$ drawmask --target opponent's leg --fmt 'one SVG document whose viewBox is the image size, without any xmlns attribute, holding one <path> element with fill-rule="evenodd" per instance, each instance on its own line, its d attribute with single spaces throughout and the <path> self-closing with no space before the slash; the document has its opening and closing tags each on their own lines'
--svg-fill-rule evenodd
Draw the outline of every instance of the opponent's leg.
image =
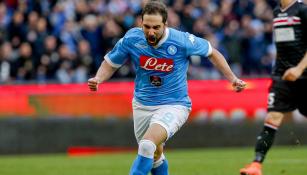
<svg viewBox="0 0 307 175">
<path fill-rule="evenodd" d="M 263 162 L 268 151 L 271 147 L 274 141 L 276 131 L 277 131 L 282 122 L 284 115 L 283 113 L 277 112 L 269 112 L 264 125 L 263 129 L 257 139 L 255 150 L 255 157 L 254 162 L 258 162 L 262 163 Z"/>
<path fill-rule="evenodd" d="M 156 145 L 159 145 L 163 143 L 167 138 L 167 133 L 165 129 L 161 126 L 158 124 L 153 123 L 150 127 L 149 127 L 140 143 L 139 144 L 138 153 L 137 157 L 132 166 L 130 173 L 130 175 L 147 175 L 151 170 L 153 165 L 154 159 L 154 154 L 156 150 Z"/>
<path fill-rule="evenodd" d="M 267 153 L 271 147 L 274 141 L 275 135 L 278 128 L 280 126 L 285 115 L 289 115 L 289 113 L 286 114 L 278 112 L 269 112 L 265 121 L 265 123 L 263 129 L 260 134 L 257 138 L 257 141 L 255 147 L 255 158 L 253 162 L 240 170 L 240 174 L 243 175 L 262 175 L 261 166 L 261 164 L 264 160 Z"/>
</svg>

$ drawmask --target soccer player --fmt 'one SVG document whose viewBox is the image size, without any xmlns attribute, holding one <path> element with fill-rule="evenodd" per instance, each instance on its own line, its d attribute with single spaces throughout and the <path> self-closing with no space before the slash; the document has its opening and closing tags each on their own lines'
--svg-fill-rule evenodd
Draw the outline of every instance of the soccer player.
<svg viewBox="0 0 307 175">
<path fill-rule="evenodd" d="M 281 124 L 284 117 L 290 115 L 293 110 L 298 109 L 302 115 L 307 116 L 307 107 L 306 103 L 307 95 L 306 91 L 307 87 L 307 37 L 307 6 L 298 0 L 280 0 L 280 6 L 274 10 L 274 14 L 273 27 L 275 42 L 277 49 L 277 59 L 272 74 L 272 84 L 268 98 L 268 113 L 264 123 L 263 130 L 257 138 L 255 149 L 255 157 L 253 162 L 240 170 L 240 175 L 262 175 L 261 166 L 268 151 L 272 145 L 274 140 L 275 134 Z"/>
<path fill-rule="evenodd" d="M 181 32 L 172 28 L 167 27 L 167 8 L 161 1 L 149 1 L 144 7 L 142 13 L 142 28 L 131 28 L 117 43 L 113 49 L 105 55 L 104 60 L 97 72 L 95 77 L 88 79 L 88 85 L 91 91 L 97 91 L 99 83 L 104 82 L 109 79 L 116 70 L 125 63 L 126 59 L 130 59 L 134 65 L 136 72 L 133 106 L 134 131 L 138 144 L 138 154 L 130 170 L 130 175 L 146 175 L 150 172 L 154 175 L 168 175 L 168 163 L 163 152 L 164 143 L 176 133 L 186 121 L 191 109 L 191 102 L 187 92 L 187 71 L 189 62 L 187 57 L 194 55 L 208 56 L 213 63 L 226 77 L 232 84 L 235 91 L 242 91 L 245 87 L 245 82 L 237 78 L 233 73 L 222 55 L 215 49 L 210 44 L 207 40 L 200 38 L 188 33 Z"/>
</svg>

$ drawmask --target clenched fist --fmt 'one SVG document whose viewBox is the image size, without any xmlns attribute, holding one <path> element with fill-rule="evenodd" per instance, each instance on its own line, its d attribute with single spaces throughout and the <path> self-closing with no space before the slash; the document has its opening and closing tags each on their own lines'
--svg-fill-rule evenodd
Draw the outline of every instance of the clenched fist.
<svg viewBox="0 0 307 175">
<path fill-rule="evenodd" d="M 98 78 L 94 77 L 95 78 L 90 78 L 88 81 L 88 86 L 91 91 L 97 91 L 98 90 L 98 86 L 100 82 Z"/>
<path fill-rule="evenodd" d="M 240 92 L 244 90 L 246 86 L 246 84 L 243 80 L 237 79 L 234 81 L 233 81 L 232 85 L 234 90 L 237 92 Z"/>
</svg>

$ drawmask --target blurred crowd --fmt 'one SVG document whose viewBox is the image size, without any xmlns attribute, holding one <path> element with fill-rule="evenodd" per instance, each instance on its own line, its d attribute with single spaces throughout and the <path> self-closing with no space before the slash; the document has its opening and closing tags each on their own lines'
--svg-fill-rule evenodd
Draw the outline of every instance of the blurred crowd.
<svg viewBox="0 0 307 175">
<path fill-rule="evenodd" d="M 139 26 L 141 22 L 140 14 L 142 7 L 146 1 L 138 0 L 5 0 L 0 2 L 0 83 L 26 83 L 30 82 L 45 83 L 53 82 L 66 83 L 77 83 L 86 82 L 89 77 L 94 75 L 105 55 L 124 34 L 130 27 Z M 272 10 L 277 4 L 277 0 L 166 0 L 165 2 L 168 6 L 169 13 L 168 26 L 191 33 L 209 40 L 213 46 L 222 52 L 233 69 L 239 75 L 256 77 L 269 75 L 272 63 L 275 57 L 275 48 L 272 42 Z M 213 69 L 208 58 L 190 57 L 191 65 L 188 75 L 192 79 L 215 79 L 220 78 L 220 73 Z M 115 78 L 122 79 L 132 78 L 134 74 L 132 65 L 128 62 L 116 72 Z"/>
</svg>

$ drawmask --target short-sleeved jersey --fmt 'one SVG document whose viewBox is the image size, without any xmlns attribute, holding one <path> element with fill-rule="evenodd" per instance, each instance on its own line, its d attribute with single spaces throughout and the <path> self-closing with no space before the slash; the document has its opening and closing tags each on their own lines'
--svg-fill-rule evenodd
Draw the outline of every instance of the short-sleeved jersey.
<svg viewBox="0 0 307 175">
<path fill-rule="evenodd" d="M 295 66 L 301 61 L 305 54 L 307 50 L 307 6 L 301 2 L 295 1 L 285 9 L 278 8 L 274 9 L 274 16 L 273 25 L 274 39 L 276 44 L 277 50 L 277 57 L 275 65 L 273 71 L 273 77 L 281 77 L 287 69 Z M 306 69 L 301 78 L 307 78 L 307 71 Z"/>
<path fill-rule="evenodd" d="M 105 59 L 110 65 L 117 68 L 126 62 L 130 58 L 136 70 L 134 98 L 142 104 L 147 106 L 166 105 L 172 105 L 170 104 L 181 105 L 191 107 L 191 102 L 188 95 L 187 78 L 187 73 L 189 61 L 188 58 L 192 55 L 209 56 L 212 52 L 212 48 L 210 44 L 207 40 L 197 37 L 191 34 L 182 32 L 171 28 L 166 28 L 164 36 L 155 47 L 152 46 L 147 43 L 143 30 L 140 28 L 132 28 L 126 33 L 124 37 L 120 39 L 112 50 L 106 54 Z"/>
</svg>

